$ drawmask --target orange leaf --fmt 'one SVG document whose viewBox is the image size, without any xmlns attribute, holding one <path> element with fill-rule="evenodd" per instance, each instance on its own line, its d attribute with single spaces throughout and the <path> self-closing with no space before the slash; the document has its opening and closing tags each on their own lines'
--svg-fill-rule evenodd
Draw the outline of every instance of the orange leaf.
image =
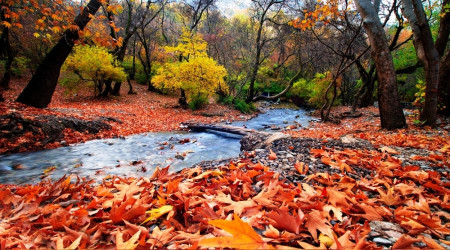
<svg viewBox="0 0 450 250">
<path fill-rule="evenodd" d="M 392 249 L 407 249 L 411 248 L 411 245 L 416 242 L 421 241 L 418 239 L 412 238 L 412 237 L 406 234 L 404 234 L 398 239 L 392 247 Z"/>
<path fill-rule="evenodd" d="M 298 234 L 299 233 L 299 229 L 303 221 L 303 217 L 299 215 L 295 216 L 291 215 L 286 211 L 280 209 L 279 208 L 277 212 L 272 211 L 271 213 L 267 214 L 267 218 L 268 217 L 276 222 L 274 226 L 278 229 L 282 230 L 286 230 L 292 233 Z"/>
<path fill-rule="evenodd" d="M 305 225 L 305 226 L 311 234 L 316 242 L 318 242 L 317 239 L 317 230 L 318 230 L 322 233 L 330 237 L 333 237 L 333 231 L 331 225 L 318 210 L 313 210 L 312 212 L 307 215 L 307 219 Z"/>
<path fill-rule="evenodd" d="M 198 246 L 207 247 L 222 247 L 244 249 L 274 249 L 272 246 L 264 242 L 261 236 L 253 230 L 253 229 L 249 224 L 244 222 L 234 213 L 234 221 L 220 220 L 215 220 L 209 221 L 209 225 L 210 224 L 226 231 L 232 235 L 232 237 L 217 237 L 213 238 L 203 239 L 199 241 Z"/>
<path fill-rule="evenodd" d="M 308 169 L 308 165 L 307 165 L 303 162 L 299 162 L 297 161 L 294 166 L 295 168 L 298 172 L 299 173 L 303 175 L 305 175 L 307 173 Z"/>
<path fill-rule="evenodd" d="M 270 154 L 268 155 L 268 159 L 271 160 L 276 160 L 277 158 L 276 154 L 270 149 Z"/>
</svg>

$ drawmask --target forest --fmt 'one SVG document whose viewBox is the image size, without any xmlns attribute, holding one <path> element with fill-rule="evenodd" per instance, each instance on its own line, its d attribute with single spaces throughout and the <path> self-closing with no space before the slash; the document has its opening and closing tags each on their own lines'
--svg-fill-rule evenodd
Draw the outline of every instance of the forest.
<svg viewBox="0 0 450 250">
<path fill-rule="evenodd" d="M 450 156 L 450 0 L 85 0 L 0 0 L 0 249 L 92 249 L 224 248 L 247 249 L 450 249 L 449 178 Z"/>
</svg>

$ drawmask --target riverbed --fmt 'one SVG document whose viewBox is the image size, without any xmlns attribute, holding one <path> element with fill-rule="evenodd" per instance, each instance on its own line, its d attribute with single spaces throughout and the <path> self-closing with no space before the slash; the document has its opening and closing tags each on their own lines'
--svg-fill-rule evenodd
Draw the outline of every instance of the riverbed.
<svg viewBox="0 0 450 250">
<path fill-rule="evenodd" d="M 149 176 L 156 167 L 163 167 L 170 166 L 170 171 L 177 171 L 194 165 L 202 161 L 217 160 L 237 157 L 240 152 L 240 137 L 224 133 L 204 132 L 164 132 L 139 134 L 123 138 L 94 140 L 61 148 L 34 152 L 0 155 L 0 183 L 22 184 L 39 182 L 44 178 L 58 179 L 67 174 L 73 174 L 101 181 L 105 176 L 112 175 L 126 177 L 132 177 Z M 306 111 L 297 109 L 269 109 L 248 121 L 233 122 L 229 125 L 240 126 L 261 131 L 272 131 L 285 128 L 292 125 L 306 127 L 312 118 Z"/>
</svg>

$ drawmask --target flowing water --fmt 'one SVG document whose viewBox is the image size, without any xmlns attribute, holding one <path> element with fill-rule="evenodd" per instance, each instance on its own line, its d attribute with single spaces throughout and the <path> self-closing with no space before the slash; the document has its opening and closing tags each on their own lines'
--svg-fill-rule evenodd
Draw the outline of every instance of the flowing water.
<svg viewBox="0 0 450 250">
<path fill-rule="evenodd" d="M 88 142 L 55 149 L 7 155 L 0 155 L 0 183 L 7 183 L 18 184 L 39 182 L 43 176 L 44 169 L 55 168 L 49 175 L 53 179 L 57 179 L 66 174 L 75 174 L 98 180 L 108 175 L 128 176 L 149 176 L 157 166 L 164 167 L 170 165 L 170 171 L 176 171 L 194 165 L 202 161 L 225 159 L 238 156 L 240 152 L 240 137 L 223 133 L 199 132 L 159 132 L 134 135 L 125 138 L 93 140 Z M 270 130 L 274 127 L 282 128 L 297 123 L 304 127 L 308 125 L 308 121 L 312 118 L 304 110 L 286 109 L 271 109 L 247 121 L 241 121 L 230 123 L 235 126 L 243 126 L 257 130 Z"/>
</svg>

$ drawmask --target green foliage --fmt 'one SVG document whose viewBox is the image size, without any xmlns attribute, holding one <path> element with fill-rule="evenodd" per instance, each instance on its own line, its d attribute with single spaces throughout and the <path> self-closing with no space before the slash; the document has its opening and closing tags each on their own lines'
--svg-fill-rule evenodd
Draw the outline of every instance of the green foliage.
<svg viewBox="0 0 450 250">
<path fill-rule="evenodd" d="M 254 103 L 246 103 L 244 100 L 238 99 L 237 98 L 234 102 L 234 107 L 237 111 L 238 110 L 243 113 L 250 113 L 256 111 L 256 107 L 252 104 Z"/>
<path fill-rule="evenodd" d="M 107 49 L 103 47 L 91 46 L 85 46 L 79 45 L 74 48 L 74 52 L 68 57 L 64 65 L 64 70 L 72 71 L 80 77 L 80 79 L 86 82 L 93 82 L 97 90 L 101 91 L 105 82 L 109 80 L 112 81 L 126 81 L 126 74 L 123 68 L 119 66 L 118 62 L 114 59 L 113 55 L 109 53 Z"/>
<path fill-rule="evenodd" d="M 285 86 L 282 85 L 278 82 L 269 82 L 271 83 L 267 85 L 263 88 L 263 92 L 273 93 L 275 94 L 279 93 L 285 89 Z"/>
<path fill-rule="evenodd" d="M 302 98 L 308 102 L 312 95 L 312 86 L 313 84 L 309 81 L 306 79 L 302 78 L 293 84 L 293 86 L 290 91 L 291 94 L 294 95 L 298 96 Z"/>
<path fill-rule="evenodd" d="M 319 108 L 324 104 L 323 96 L 324 97 L 326 90 L 330 83 L 331 83 L 332 79 L 331 73 L 327 72 L 325 73 L 317 73 L 314 78 L 310 80 L 304 79 L 300 79 L 296 82 L 294 84 L 290 91 L 291 95 L 295 95 L 300 97 L 307 101 L 309 105 L 314 107 Z M 328 97 L 331 101 L 332 95 L 332 90 L 329 90 Z M 340 102 L 337 98 L 334 104 L 339 106 Z M 339 89 L 337 95 L 339 97 Z"/>
<path fill-rule="evenodd" d="M 233 97 L 231 96 L 220 96 L 218 101 L 220 101 L 218 102 L 224 105 L 232 105 L 233 103 Z"/>
<path fill-rule="evenodd" d="M 72 94 L 74 94 L 80 90 L 80 88 L 87 86 L 94 86 L 94 82 L 88 82 L 84 84 L 86 85 L 79 84 L 83 82 L 79 79 L 79 76 L 72 72 L 65 72 L 62 76 L 60 81 L 60 85 L 64 87 L 66 96 L 67 95 Z"/>
<path fill-rule="evenodd" d="M 14 58 L 14 60 L 11 69 L 12 74 L 17 77 L 22 77 L 23 74 L 28 67 L 30 61 L 31 60 L 27 58 L 22 56 L 18 56 Z"/>
<path fill-rule="evenodd" d="M 135 77 L 136 82 L 143 85 L 147 84 L 147 80 L 148 80 L 146 75 L 142 72 L 140 72 L 136 74 Z"/>
<path fill-rule="evenodd" d="M 243 100 L 238 98 L 234 98 L 231 96 L 224 96 L 226 97 L 222 97 L 219 99 L 219 103 L 226 105 L 233 105 L 233 107 L 243 113 L 249 113 L 253 112 L 257 110 L 253 103 L 248 104 Z"/>
<path fill-rule="evenodd" d="M 22 56 L 19 56 L 15 57 L 11 66 L 11 72 L 13 76 L 18 77 L 22 77 L 24 72 L 26 71 L 29 66 L 30 61 L 31 60 L 27 58 Z M 0 63 L 0 71 L 1 75 L 3 75 L 5 70 L 6 60 L 1 60 Z"/>
<path fill-rule="evenodd" d="M 208 96 L 207 96 L 203 94 L 199 94 L 197 95 L 191 96 L 190 100 L 188 104 L 189 108 L 193 110 L 197 110 L 205 106 L 208 102 Z"/>
<path fill-rule="evenodd" d="M 226 84 L 224 80 L 227 74 L 227 70 L 213 59 L 209 57 L 206 52 L 207 43 L 202 39 L 200 35 L 193 35 L 188 32 L 184 32 L 182 36 L 181 41 L 176 47 L 166 47 L 166 51 L 179 53 L 185 59 L 181 62 L 177 60 L 167 62 L 158 69 L 156 74 L 153 79 L 154 86 L 162 90 L 166 89 L 183 89 L 186 93 L 188 103 L 195 100 L 197 95 L 208 98 L 219 90 L 224 93 L 228 93 Z"/>
<path fill-rule="evenodd" d="M 421 80 L 420 79 L 416 85 L 417 90 L 418 90 L 415 94 L 416 100 L 415 98 L 414 104 L 415 106 L 422 107 L 425 101 L 425 99 L 426 83 L 423 81 Z"/>
</svg>

